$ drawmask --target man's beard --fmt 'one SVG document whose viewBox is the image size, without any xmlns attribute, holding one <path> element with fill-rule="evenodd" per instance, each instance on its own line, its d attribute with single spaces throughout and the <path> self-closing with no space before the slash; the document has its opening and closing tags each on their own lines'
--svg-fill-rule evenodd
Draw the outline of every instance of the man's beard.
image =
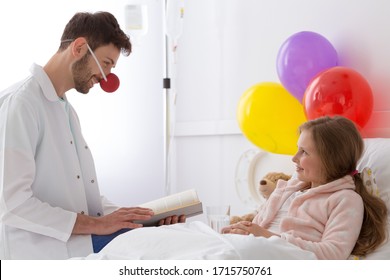
<svg viewBox="0 0 390 280">
<path fill-rule="evenodd" d="M 86 94 L 88 93 L 90 89 L 89 85 L 92 75 L 92 73 L 88 67 L 89 55 L 87 54 L 79 60 L 77 61 L 76 61 L 72 67 L 72 70 L 73 78 L 75 86 L 75 90 L 76 90 L 81 93 Z"/>
</svg>

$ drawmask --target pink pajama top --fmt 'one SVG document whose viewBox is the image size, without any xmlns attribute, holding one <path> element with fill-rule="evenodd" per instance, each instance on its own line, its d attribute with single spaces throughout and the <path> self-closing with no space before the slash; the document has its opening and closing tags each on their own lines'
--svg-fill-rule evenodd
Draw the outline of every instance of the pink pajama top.
<svg viewBox="0 0 390 280">
<path fill-rule="evenodd" d="M 323 185 L 305 190 L 299 195 L 295 196 L 288 207 L 287 214 L 280 221 L 280 234 L 282 238 L 295 245 L 305 250 L 312 251 L 316 255 L 318 259 L 347 259 L 350 255 L 358 238 L 362 224 L 364 212 L 364 208 L 362 198 L 354 191 L 355 187 L 354 182 L 351 176 L 347 176 Z M 276 188 L 254 219 L 254 223 L 266 228 L 268 228 L 277 215 L 283 204 L 290 196 L 297 192 L 301 192 L 306 183 L 302 182 L 297 179 L 290 179 L 289 181 L 279 180 Z"/>
</svg>

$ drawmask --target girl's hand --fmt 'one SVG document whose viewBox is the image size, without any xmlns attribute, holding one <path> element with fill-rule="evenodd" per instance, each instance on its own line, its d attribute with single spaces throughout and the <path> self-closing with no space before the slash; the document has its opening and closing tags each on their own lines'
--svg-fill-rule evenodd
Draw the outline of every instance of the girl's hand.
<svg viewBox="0 0 390 280">
<path fill-rule="evenodd" d="M 248 235 L 252 234 L 255 236 L 260 236 L 265 237 L 267 238 L 276 234 L 273 233 L 254 223 L 247 221 L 242 221 L 235 224 L 229 226 L 222 229 L 222 233 L 227 234 L 225 233 L 235 234 Z"/>
</svg>

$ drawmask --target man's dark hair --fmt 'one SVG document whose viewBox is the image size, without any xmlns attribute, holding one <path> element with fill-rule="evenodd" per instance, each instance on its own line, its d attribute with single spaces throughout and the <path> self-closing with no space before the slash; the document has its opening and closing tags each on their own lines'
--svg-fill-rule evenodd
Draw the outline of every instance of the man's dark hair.
<svg viewBox="0 0 390 280">
<path fill-rule="evenodd" d="M 108 12 L 97 12 L 95 13 L 81 12 L 75 14 L 69 21 L 64 30 L 61 40 L 61 44 L 58 51 L 62 51 L 68 47 L 71 41 L 79 37 L 84 37 L 93 51 L 98 47 L 107 45 L 111 43 L 121 51 L 127 57 L 131 52 L 132 46 L 128 35 L 123 32 L 114 16 Z"/>
</svg>

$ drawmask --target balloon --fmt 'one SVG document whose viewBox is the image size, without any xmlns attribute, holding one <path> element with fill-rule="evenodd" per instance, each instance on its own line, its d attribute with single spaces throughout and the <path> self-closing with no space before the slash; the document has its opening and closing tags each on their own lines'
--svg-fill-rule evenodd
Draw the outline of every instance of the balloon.
<svg viewBox="0 0 390 280">
<path fill-rule="evenodd" d="M 321 35 L 314 32 L 304 31 L 290 36 L 282 45 L 277 56 L 277 72 L 282 85 L 294 96 L 301 102 L 305 91 L 311 79 L 319 73 L 324 70 L 338 65 L 338 56 L 336 50 L 328 40 Z"/>
<path fill-rule="evenodd" d="M 245 136 L 254 144 L 264 150 L 274 153 L 292 155 L 296 153 L 298 136 L 298 127 L 307 120 L 306 119 L 302 104 L 298 101 L 279 83 L 267 82 L 257 84 L 249 88 L 241 97 L 238 104 L 237 117 L 240 128 Z"/>
<path fill-rule="evenodd" d="M 119 88 L 120 83 L 119 79 L 115 74 L 111 73 L 109 73 L 106 77 L 107 81 L 106 81 L 103 79 L 100 80 L 100 85 L 103 90 L 109 93 L 111 93 L 115 91 Z"/>
<path fill-rule="evenodd" d="M 338 66 L 324 71 L 318 74 L 311 82 L 307 88 L 304 95 L 303 104 L 305 113 L 308 119 L 313 119 L 327 115 L 341 115 L 355 122 L 359 129 L 363 128 L 368 121 L 372 113 L 373 107 L 373 94 L 370 86 L 363 76 L 354 70 L 344 67 Z"/>
</svg>

